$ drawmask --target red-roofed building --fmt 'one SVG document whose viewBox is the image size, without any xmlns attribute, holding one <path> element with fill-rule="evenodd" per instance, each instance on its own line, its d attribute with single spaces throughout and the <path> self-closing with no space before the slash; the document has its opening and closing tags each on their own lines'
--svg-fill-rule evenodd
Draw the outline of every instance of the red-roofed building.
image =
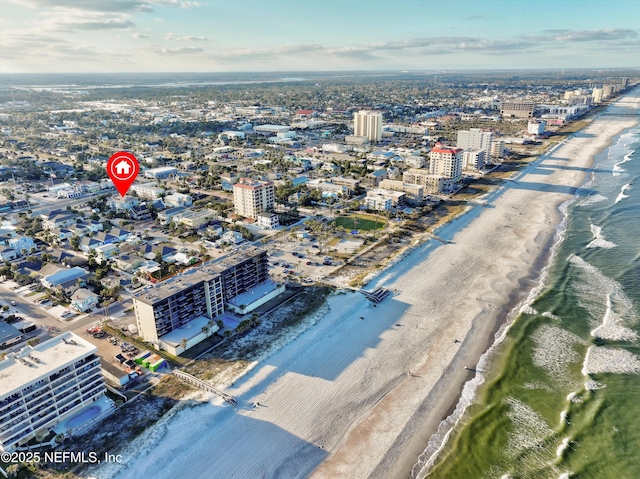
<svg viewBox="0 0 640 479">
<path fill-rule="evenodd" d="M 303 117 L 315 116 L 316 112 L 315 110 L 303 109 L 296 111 L 295 114 L 296 116 Z"/>
<path fill-rule="evenodd" d="M 463 150 L 460 148 L 446 147 L 438 144 L 430 151 L 430 174 L 439 175 L 446 179 L 449 187 L 461 180 L 462 176 Z"/>
</svg>

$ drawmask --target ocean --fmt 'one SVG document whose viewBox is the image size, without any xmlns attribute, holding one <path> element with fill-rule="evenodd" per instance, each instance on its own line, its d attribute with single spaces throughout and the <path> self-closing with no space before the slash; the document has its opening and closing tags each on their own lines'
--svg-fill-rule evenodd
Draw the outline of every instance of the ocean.
<svg viewBox="0 0 640 479">
<path fill-rule="evenodd" d="M 634 479 L 640 477 L 640 303 L 640 129 L 637 125 L 617 137 L 610 146 L 596 157 L 591 176 L 570 204 L 562 205 L 565 215 L 562 238 L 557 245 L 539 294 L 523 309 L 490 359 L 486 383 L 479 388 L 476 399 L 453 432 L 434 466 L 413 474 L 418 477 L 468 479 L 493 478 L 499 479 L 552 478 Z"/>
</svg>

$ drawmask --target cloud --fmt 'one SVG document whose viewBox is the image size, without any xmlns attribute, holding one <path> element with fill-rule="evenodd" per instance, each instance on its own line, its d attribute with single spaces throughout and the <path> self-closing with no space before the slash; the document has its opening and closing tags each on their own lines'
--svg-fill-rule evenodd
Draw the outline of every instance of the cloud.
<svg viewBox="0 0 640 479">
<path fill-rule="evenodd" d="M 584 30 L 580 31 L 562 30 L 547 30 L 543 33 L 551 34 L 551 40 L 565 42 L 579 42 L 604 41 L 634 39 L 638 37 L 638 33 L 636 30 L 628 29 L 598 29 L 594 30 Z"/>
<path fill-rule="evenodd" d="M 151 37 L 150 35 L 145 34 L 137 32 L 131 34 L 131 37 L 135 39 L 147 39 Z"/>
<path fill-rule="evenodd" d="M 227 50 L 220 52 L 209 53 L 208 58 L 214 60 L 220 61 L 228 63 L 267 59 L 271 59 L 283 57 L 307 57 L 314 54 L 322 54 L 326 49 L 320 45 L 314 44 L 288 44 L 279 46 L 263 48 Z"/>
<path fill-rule="evenodd" d="M 169 33 L 165 35 L 164 36 L 165 39 L 171 41 L 195 41 L 193 42 L 202 41 L 209 41 L 209 38 L 202 36 L 178 36 L 172 33 Z"/>
<path fill-rule="evenodd" d="M 98 51 L 93 46 L 81 45 L 52 36 L 48 34 L 39 34 L 35 32 L 15 33 L 3 33 L 0 33 L 0 43 L 4 46 L 0 51 L 0 58 L 29 58 L 29 60 L 45 58 L 54 59 L 62 59 L 65 61 L 74 60 L 78 57 L 82 57 L 82 61 L 99 59 Z"/>
<path fill-rule="evenodd" d="M 176 48 L 163 48 L 155 49 L 155 52 L 160 55 L 175 55 L 190 54 L 203 52 L 203 49 L 199 47 L 180 47 Z"/>
<path fill-rule="evenodd" d="M 24 6 L 41 9 L 46 8 L 64 7 L 87 11 L 117 13 L 149 12 L 153 11 L 153 6 L 166 6 L 184 8 L 198 7 L 202 5 L 201 2 L 181 0 L 9 0 L 15 3 Z"/>
<path fill-rule="evenodd" d="M 126 29 L 134 27 L 135 25 L 132 21 L 128 20 L 118 19 L 107 19 L 103 21 L 85 22 L 71 22 L 66 24 L 70 29 L 91 30 L 101 30 L 122 29 Z"/>
</svg>

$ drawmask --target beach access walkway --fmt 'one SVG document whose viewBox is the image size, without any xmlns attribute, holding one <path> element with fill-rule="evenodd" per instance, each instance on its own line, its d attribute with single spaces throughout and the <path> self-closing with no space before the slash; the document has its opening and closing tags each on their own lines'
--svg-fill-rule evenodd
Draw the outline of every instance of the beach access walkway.
<svg viewBox="0 0 640 479">
<path fill-rule="evenodd" d="M 219 396 L 236 409 L 237 409 L 238 405 L 237 401 L 233 396 L 222 391 L 216 388 L 210 384 L 193 376 L 190 374 L 180 370 L 175 370 L 171 373 L 182 381 L 188 384 L 196 387 L 202 390 L 213 393 Z"/>
</svg>

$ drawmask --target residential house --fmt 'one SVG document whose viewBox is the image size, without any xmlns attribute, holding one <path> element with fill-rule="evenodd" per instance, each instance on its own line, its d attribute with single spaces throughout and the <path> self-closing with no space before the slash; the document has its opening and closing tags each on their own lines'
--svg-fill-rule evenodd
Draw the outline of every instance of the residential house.
<svg viewBox="0 0 640 479">
<path fill-rule="evenodd" d="M 74 231 L 66 228 L 58 228 L 51 230 L 50 234 L 54 240 L 59 243 L 63 242 L 68 239 L 74 236 Z"/>
<path fill-rule="evenodd" d="M 157 253 L 160 252 L 163 261 L 167 262 L 171 262 L 172 257 L 177 251 L 176 249 L 165 245 L 145 245 L 143 248 L 144 258 L 150 260 L 155 260 Z"/>
<path fill-rule="evenodd" d="M 54 289 L 61 289 L 68 293 L 72 293 L 84 285 L 84 280 L 90 276 L 89 272 L 80 267 L 75 267 L 71 268 L 57 268 L 57 271 L 40 279 L 42 285 L 47 288 Z M 54 265 L 46 265 L 50 267 Z"/>
<path fill-rule="evenodd" d="M 88 254 L 92 251 L 94 251 L 97 247 L 101 246 L 105 243 L 99 239 L 96 238 L 86 237 L 81 238 L 79 246 L 80 250 Z"/>
<path fill-rule="evenodd" d="M 37 251 L 37 247 L 34 241 L 31 237 L 23 236 L 17 236 L 8 240 L 8 246 L 16 250 L 19 254 L 24 255 Z"/>
<path fill-rule="evenodd" d="M 127 272 L 132 273 L 145 261 L 138 256 L 125 254 L 121 254 L 120 256 L 113 258 L 113 263 L 115 267 L 121 270 Z"/>
<path fill-rule="evenodd" d="M 118 247 L 114 244 L 105 244 L 95 248 L 96 255 L 96 259 L 100 264 L 104 264 L 110 259 L 116 257 L 119 253 Z"/>
<path fill-rule="evenodd" d="M 184 206 L 185 207 L 191 206 L 193 202 L 192 196 L 185 194 L 178 193 L 174 193 L 163 198 L 163 202 L 167 208 L 180 207 Z"/>
<path fill-rule="evenodd" d="M 118 195 L 113 197 L 107 201 L 107 206 L 112 210 L 117 212 L 122 211 L 129 211 L 134 207 L 140 204 L 140 200 L 138 198 L 129 196 L 122 197 Z"/>
<path fill-rule="evenodd" d="M 79 312 L 86 312 L 95 307 L 99 304 L 99 296 L 91 291 L 85 288 L 81 288 L 76 290 L 71 297 L 71 306 Z"/>
<path fill-rule="evenodd" d="M 134 220 L 139 221 L 146 221 L 151 219 L 152 217 L 151 213 L 147 207 L 145 203 L 134 207 L 129 211 L 129 217 Z"/>
<path fill-rule="evenodd" d="M 5 261 L 10 261 L 18 258 L 19 256 L 18 252 L 15 249 L 7 247 L 5 248 L 0 249 L 0 260 Z"/>
<path fill-rule="evenodd" d="M 52 229 L 68 227 L 77 223 L 77 219 L 82 218 L 74 214 L 67 211 L 59 210 L 55 210 L 47 214 L 41 214 L 40 216 L 42 220 L 42 225 L 44 229 Z"/>
</svg>

